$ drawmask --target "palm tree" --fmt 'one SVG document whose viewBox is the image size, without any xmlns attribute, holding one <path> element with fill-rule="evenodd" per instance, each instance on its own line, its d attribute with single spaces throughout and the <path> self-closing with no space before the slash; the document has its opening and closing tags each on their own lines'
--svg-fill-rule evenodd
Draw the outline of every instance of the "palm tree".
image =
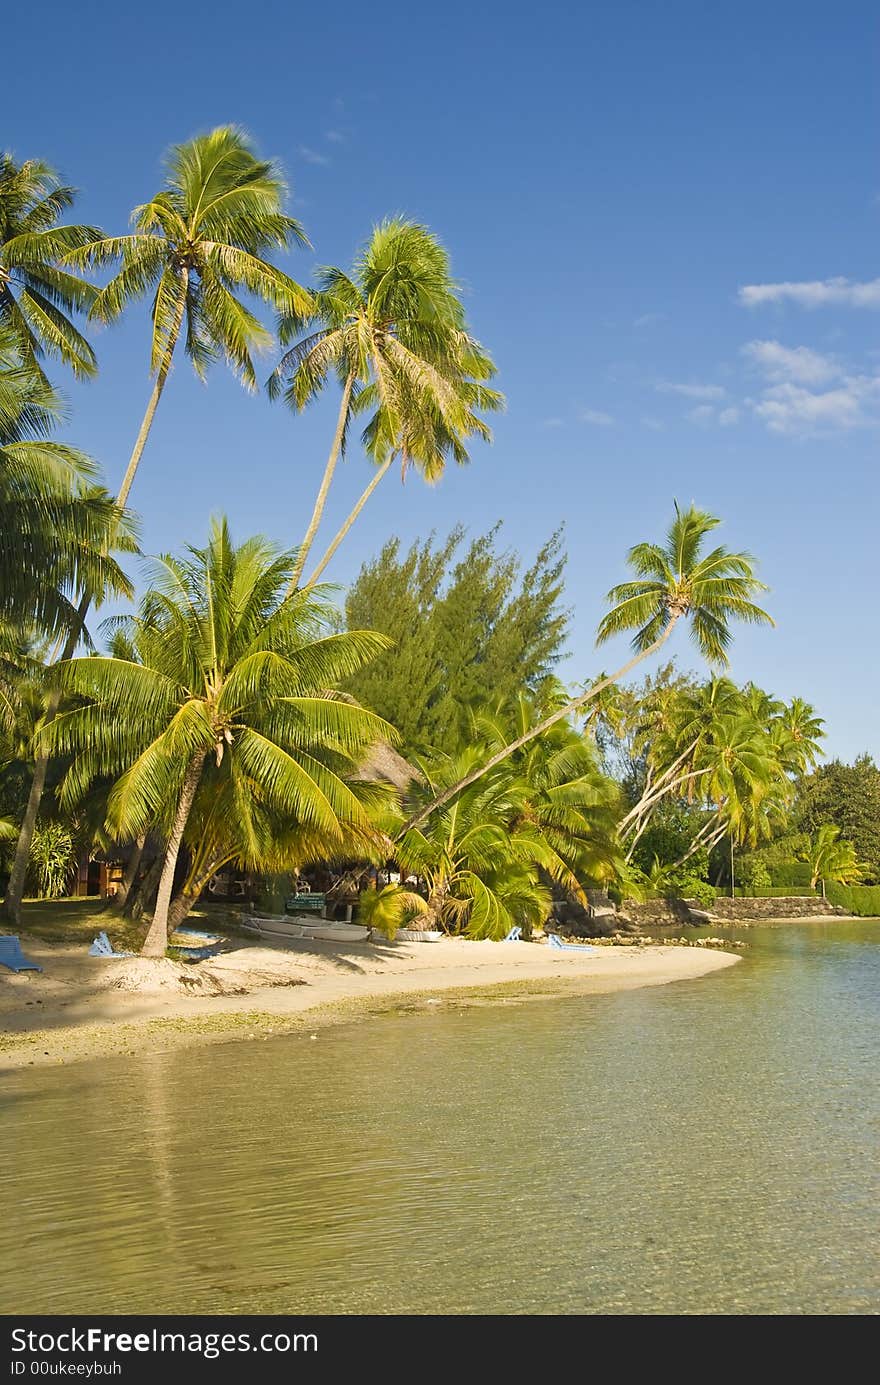
<svg viewBox="0 0 880 1385">
<path fill-rule="evenodd" d="M 627 559 L 637 575 L 636 580 L 616 586 L 607 594 L 611 607 L 600 623 L 597 640 L 600 644 L 615 635 L 633 630 L 632 645 L 635 656 L 618 670 L 569 701 L 445 789 L 408 821 L 404 830 L 418 827 L 434 812 L 448 804 L 462 790 L 557 723 L 573 715 L 611 683 L 617 683 L 646 658 L 660 650 L 681 618 L 689 619 L 691 633 L 701 653 L 710 663 L 725 665 L 731 636 L 730 621 L 735 618 L 751 623 L 773 623 L 771 617 L 751 599 L 766 588 L 755 576 L 753 559 L 747 552 L 732 553 L 722 545 L 704 554 L 707 536 L 721 521 L 692 505 L 685 511 L 677 505 L 664 545 L 643 542 L 631 549 Z"/>
<path fill-rule="evenodd" d="M 820 826 L 806 853 L 806 857 L 811 869 L 810 887 L 814 890 L 821 879 L 824 898 L 826 881 L 847 884 L 858 881 L 864 873 L 864 868 L 858 863 L 855 846 L 851 842 L 841 839 L 841 829 L 835 825 L 826 822 Z"/>
<path fill-rule="evenodd" d="M 67 252 L 66 263 L 79 269 L 121 262 L 111 282 L 92 296 L 90 317 L 107 323 L 117 319 L 129 304 L 152 291 L 151 394 L 118 495 L 119 506 L 126 504 L 180 338 L 198 376 L 203 377 L 209 364 L 222 354 L 248 389 L 257 387 L 253 353 L 270 346 L 272 337 L 237 294 L 253 294 L 276 311 L 306 311 L 310 296 L 265 257 L 272 250 L 307 241 L 299 223 L 282 212 L 285 185 L 276 164 L 258 159 L 246 134 L 228 125 L 172 148 L 167 158 L 168 176 L 164 189 L 131 214 L 137 231 L 124 237 L 90 237 Z M 27 822 L 36 820 L 48 769 L 45 756 L 37 757 L 19 851 L 25 860 L 30 844 L 25 838 Z M 5 909 L 17 920 L 21 901 L 9 884 Z M 79 601 L 79 620 L 84 623 L 93 596 L 86 586 Z M 74 629 L 60 657 L 71 658 L 79 640 Z"/>
<path fill-rule="evenodd" d="M 283 212 L 285 185 L 277 164 L 259 158 L 244 130 L 226 125 L 174 147 L 168 152 L 166 184 L 153 198 L 132 212 L 134 232 L 125 236 L 92 238 L 67 253 L 67 263 L 79 268 L 119 264 L 118 272 L 94 295 L 89 317 L 102 322 L 114 322 L 131 303 L 152 292 L 150 370 L 154 384 L 118 496 L 120 505 L 127 501 L 180 338 L 199 378 L 220 355 L 248 389 L 257 385 L 253 354 L 270 347 L 273 338 L 241 298 L 248 293 L 279 313 L 309 312 L 311 296 L 266 258 L 270 252 L 308 243 L 300 223 Z"/>
<path fill-rule="evenodd" d="M 395 855 L 404 871 L 415 874 L 427 883 L 427 908 L 415 923 L 418 928 L 438 928 L 455 933 L 465 932 L 472 938 L 502 938 L 514 924 L 530 926 L 541 924 L 550 912 L 551 894 L 540 878 L 540 868 L 554 869 L 558 861 L 539 829 L 527 821 L 529 793 L 525 782 L 507 767 L 463 791 L 456 801 L 432 815 L 425 827 L 405 828 L 396 838 Z M 456 780 L 480 759 L 481 749 L 471 747 L 454 759 L 443 758 L 421 766 L 429 793 L 436 793 L 445 783 Z"/>
<path fill-rule="evenodd" d="M 322 517 L 338 461 L 343 454 L 350 422 L 356 409 L 375 409 L 364 440 L 380 467 L 317 570 L 319 574 L 396 456 L 404 466 L 421 463 L 427 479 L 435 479 L 448 452 L 465 461 L 464 440 L 470 433 L 488 436 L 475 411 L 500 407 L 501 398 L 483 383 L 495 373 L 491 360 L 467 332 L 465 317 L 446 251 L 426 228 L 398 218 L 377 225 L 349 275 L 334 266 L 319 271 L 317 290 L 305 311 L 297 305 L 280 317 L 279 334 L 283 344 L 300 339 L 285 353 L 269 380 L 270 396 L 282 395 L 294 410 L 301 411 L 318 396 L 332 371 L 341 385 L 341 398 L 334 435 L 312 513 L 300 550 L 291 584 L 298 585 Z"/>
<path fill-rule="evenodd" d="M 18 164 L 10 153 L 0 153 L 0 325 L 9 330 L 24 364 L 46 384 L 40 362 L 46 354 L 60 359 L 78 376 L 92 376 L 97 369 L 93 350 L 71 320 L 71 314 L 89 310 L 96 292 L 92 286 L 59 265 L 66 256 L 101 238 L 100 229 L 84 225 L 58 225 L 60 216 L 73 205 L 76 189 L 63 185 L 53 168 L 35 159 Z"/>
<path fill-rule="evenodd" d="M 142 951 L 156 957 L 165 951 L 176 868 L 192 808 L 207 777 L 223 771 L 228 810 L 237 814 L 244 833 L 255 800 L 285 822 L 338 840 L 345 830 L 369 827 L 367 812 L 348 780 L 367 747 L 394 734 L 388 724 L 333 689 L 388 645 L 386 638 L 372 632 L 323 633 L 331 615 L 324 602 L 299 594 L 281 599 L 295 560 L 259 537 L 233 547 L 225 520 L 214 522 L 206 549 L 189 549 L 186 558 L 163 557 L 154 566 L 154 579 L 129 630 L 139 659 L 77 658 L 59 666 L 59 687 L 77 700 L 42 733 L 46 752 L 74 756 L 62 787 L 62 804 L 77 802 L 97 776 L 111 774 L 116 781 L 108 801 L 107 827 L 116 839 L 131 840 L 158 824 L 167 843 L 153 919 Z"/>
</svg>

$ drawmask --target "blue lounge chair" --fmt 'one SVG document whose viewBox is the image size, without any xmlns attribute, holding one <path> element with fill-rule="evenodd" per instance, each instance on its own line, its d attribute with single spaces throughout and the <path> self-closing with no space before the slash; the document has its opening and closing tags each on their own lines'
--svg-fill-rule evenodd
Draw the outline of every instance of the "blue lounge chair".
<svg viewBox="0 0 880 1385">
<path fill-rule="evenodd" d="M 0 963 L 12 971 L 17 973 L 28 970 L 42 972 L 43 968 L 37 964 L 25 958 L 22 952 L 19 938 L 16 934 L 7 936 L 0 936 Z"/>
<path fill-rule="evenodd" d="M 522 930 L 520 926 L 513 926 L 502 941 L 505 942 L 517 942 L 521 940 Z"/>
<path fill-rule="evenodd" d="M 601 950 L 593 945 L 569 943 L 563 943 L 558 935 L 551 932 L 548 936 L 548 945 L 555 950 L 575 950 L 579 952 L 595 953 Z"/>
<path fill-rule="evenodd" d="M 106 931 L 101 931 L 90 946 L 88 955 L 97 957 L 116 958 L 127 958 L 135 955 L 130 952 L 115 952 Z"/>
</svg>

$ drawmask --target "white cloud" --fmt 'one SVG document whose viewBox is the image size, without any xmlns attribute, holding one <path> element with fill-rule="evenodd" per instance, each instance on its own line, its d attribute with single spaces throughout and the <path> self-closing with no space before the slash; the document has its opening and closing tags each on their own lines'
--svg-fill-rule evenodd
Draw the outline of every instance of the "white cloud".
<svg viewBox="0 0 880 1385">
<path fill-rule="evenodd" d="M 880 309 L 880 278 L 866 282 L 856 282 L 840 276 L 819 281 L 785 282 L 742 286 L 737 293 L 741 305 L 748 307 L 758 307 L 770 303 L 792 302 L 807 308 L 815 308 L 832 304 Z"/>
<path fill-rule="evenodd" d="M 657 312 L 649 312 L 637 317 L 634 321 L 633 326 L 638 329 L 649 327 L 657 324 L 665 319 L 665 314 Z"/>
<path fill-rule="evenodd" d="M 714 408 L 706 403 L 695 407 L 686 414 L 686 418 L 692 423 L 700 425 L 705 425 L 714 420 L 715 414 Z"/>
<path fill-rule="evenodd" d="M 825 384 L 841 375 L 841 369 L 835 362 L 805 346 L 787 347 L 775 340 L 753 340 L 742 347 L 742 352 L 767 373 L 772 380 L 789 381 L 808 386 Z"/>
<path fill-rule="evenodd" d="M 677 394 L 687 398 L 698 400 L 717 400 L 725 397 L 726 391 L 723 387 L 711 384 L 660 382 L 655 388 L 660 392 Z"/>
<path fill-rule="evenodd" d="M 561 417 L 553 416 L 544 419 L 542 423 L 542 427 L 549 429 L 557 429 L 564 426 L 564 421 Z"/>
<path fill-rule="evenodd" d="M 581 421 L 592 425 L 601 426 L 611 426 L 614 422 L 613 417 L 609 414 L 602 411 L 591 409 L 586 409 L 581 411 L 580 416 Z"/>
<path fill-rule="evenodd" d="M 812 391 L 796 383 L 786 382 L 773 385 L 752 405 L 756 415 L 763 420 L 771 431 L 783 434 L 805 436 L 843 430 L 880 423 L 880 377 L 850 376 L 844 378 L 835 388 L 821 392 Z"/>
<path fill-rule="evenodd" d="M 740 410 L 736 407 L 730 407 L 720 411 L 718 415 L 718 423 L 723 427 L 735 426 L 740 421 Z"/>
<path fill-rule="evenodd" d="M 345 143 L 345 135 L 339 131 L 334 129 L 330 129 L 325 132 L 325 138 L 329 143 L 340 144 Z"/>
<path fill-rule="evenodd" d="M 330 164 L 330 159 L 325 155 L 306 145 L 300 145 L 297 150 L 299 157 L 305 162 L 317 166 L 326 166 Z"/>
<path fill-rule="evenodd" d="M 665 431 L 665 425 L 663 421 L 655 417 L 647 416 L 641 419 L 642 425 L 647 428 L 653 431 L 660 432 Z"/>
</svg>

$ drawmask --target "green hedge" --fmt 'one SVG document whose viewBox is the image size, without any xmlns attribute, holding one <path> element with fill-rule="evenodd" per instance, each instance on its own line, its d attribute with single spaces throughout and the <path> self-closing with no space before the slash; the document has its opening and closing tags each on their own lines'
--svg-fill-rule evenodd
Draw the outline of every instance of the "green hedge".
<svg viewBox="0 0 880 1385">
<path fill-rule="evenodd" d="M 815 895 L 816 891 L 811 888 L 808 886 L 792 885 L 775 886 L 756 888 L 741 888 L 737 887 L 735 893 L 737 897 L 750 898 L 802 897 Z"/>
<path fill-rule="evenodd" d="M 808 862 L 790 861 L 768 866 L 772 887 L 801 886 L 810 888 L 811 868 Z"/>
<path fill-rule="evenodd" d="M 880 917 L 880 886 L 857 885 L 847 886 L 831 882 L 826 885 L 826 894 L 829 901 L 846 909 L 849 913 L 861 917 Z"/>
</svg>

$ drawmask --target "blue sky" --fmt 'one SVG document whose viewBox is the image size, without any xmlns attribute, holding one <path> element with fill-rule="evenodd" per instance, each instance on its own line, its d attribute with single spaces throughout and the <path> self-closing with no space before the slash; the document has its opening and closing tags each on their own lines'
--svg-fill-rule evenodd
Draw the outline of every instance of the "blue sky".
<svg viewBox="0 0 880 1385">
<path fill-rule="evenodd" d="M 191 4 L 91 5 L 87 14 L 52 0 L 16 22 L 15 60 L 3 76 L 3 141 L 20 156 L 46 157 L 82 190 L 79 216 L 121 232 L 130 208 L 158 188 L 164 147 L 220 122 L 243 123 L 265 153 L 282 159 L 315 252 L 292 255 L 286 268 L 306 281 L 315 263 L 348 262 L 376 219 L 398 211 L 427 222 L 450 248 L 475 332 L 495 355 L 508 404 L 492 445 L 433 490 L 388 478 L 328 575 L 343 585 L 392 532 L 407 541 L 462 520 L 478 532 L 503 519 L 507 543 L 528 557 L 563 520 L 567 526 L 568 598 L 575 612 L 566 676 L 581 680 L 625 651 L 592 649 L 604 591 L 622 576 L 627 546 L 662 533 L 675 496 L 724 516 L 723 539 L 758 555 L 778 629 L 737 633 L 732 675 L 813 701 L 827 721 L 831 754 L 879 753 L 877 613 L 880 266 L 876 252 L 880 206 L 875 97 L 876 8 L 866 3 L 633 3 L 513 7 L 507 3 L 357 6 Z M 298 419 L 241 389 L 220 369 L 201 387 L 181 360 L 171 378 L 133 496 L 148 552 L 202 539 L 210 511 L 226 510 L 239 536 L 259 529 L 290 545 L 302 535 L 332 429 L 333 397 Z M 88 386 L 69 386 L 69 437 L 103 460 L 110 483 L 119 482 L 147 395 L 145 309 L 96 337 L 102 375 Z M 328 512 L 328 538 L 364 483 L 367 465 L 353 448 Z M 682 641 L 682 664 L 698 665 Z"/>
</svg>

